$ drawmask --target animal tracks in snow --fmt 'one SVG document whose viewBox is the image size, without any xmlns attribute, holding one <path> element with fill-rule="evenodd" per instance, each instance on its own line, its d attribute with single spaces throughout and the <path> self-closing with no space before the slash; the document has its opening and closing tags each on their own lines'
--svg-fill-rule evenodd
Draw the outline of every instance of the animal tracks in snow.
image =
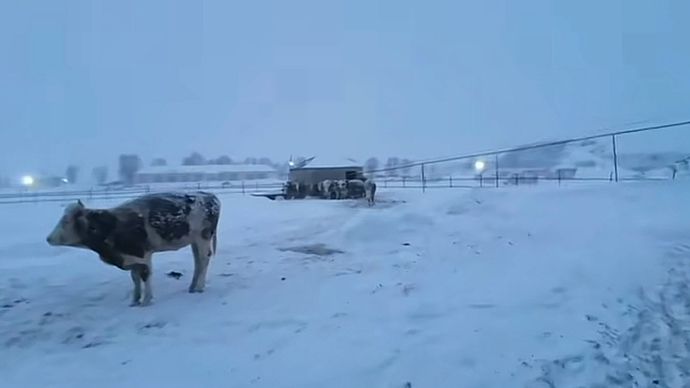
<svg viewBox="0 0 690 388">
<path fill-rule="evenodd" d="M 632 324 L 624 329 L 615 329 L 595 315 L 586 315 L 587 321 L 596 326 L 599 338 L 587 340 L 591 348 L 581 354 L 567 356 L 549 361 L 540 361 L 541 374 L 533 381 L 535 388 L 539 384 L 546 387 L 573 386 L 582 381 L 589 381 L 588 386 L 629 387 L 659 386 L 664 387 L 686 387 L 690 373 L 690 294 L 690 272 L 685 260 L 690 260 L 690 243 L 677 243 L 668 248 L 667 255 L 674 260 L 667 273 L 667 279 L 661 286 L 641 293 L 634 305 L 627 304 L 622 300 L 618 301 L 621 308 L 626 308 L 625 315 L 631 316 Z"/>
</svg>

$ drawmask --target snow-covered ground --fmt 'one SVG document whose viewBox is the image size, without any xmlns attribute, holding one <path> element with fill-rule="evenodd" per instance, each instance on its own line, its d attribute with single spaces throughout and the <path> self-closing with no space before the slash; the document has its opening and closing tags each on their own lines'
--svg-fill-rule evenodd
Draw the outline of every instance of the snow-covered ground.
<svg viewBox="0 0 690 388">
<path fill-rule="evenodd" d="M 92 252 L 49 247 L 43 240 L 63 211 L 57 202 L 0 206 L 0 387 L 6 387 L 448 387 L 684 387 L 690 367 L 690 181 L 522 187 L 476 190 L 382 191 L 376 208 L 367 208 L 364 202 L 310 200 L 272 201 L 246 196 L 224 196 L 218 255 L 212 262 L 205 294 L 187 294 L 193 260 L 189 249 L 154 257 L 154 305 L 147 307 L 128 307 L 131 284 L 128 274 L 102 264 Z M 184 273 L 180 280 L 165 276 L 170 270 Z M 89 205 L 108 206 L 114 202 L 96 202 Z"/>
</svg>

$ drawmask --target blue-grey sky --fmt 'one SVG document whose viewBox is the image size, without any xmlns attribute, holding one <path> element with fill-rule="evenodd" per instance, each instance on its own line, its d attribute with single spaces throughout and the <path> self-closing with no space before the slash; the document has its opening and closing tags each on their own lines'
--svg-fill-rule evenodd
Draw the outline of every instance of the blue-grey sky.
<svg viewBox="0 0 690 388">
<path fill-rule="evenodd" d="M 44 171 L 62 173 L 67 163 L 114 165 L 119 152 L 139 152 L 146 162 L 157 155 L 176 161 L 193 150 L 208 156 L 267 156 L 284 160 L 291 154 L 314 155 L 329 153 L 363 158 L 371 155 L 428 158 L 629 126 L 636 123 L 652 123 L 688 119 L 690 108 L 690 2 L 682 0 L 534 1 L 495 0 L 479 1 L 384 1 L 362 0 L 326 1 L 19 1 L 0 2 L 0 172 Z"/>
</svg>

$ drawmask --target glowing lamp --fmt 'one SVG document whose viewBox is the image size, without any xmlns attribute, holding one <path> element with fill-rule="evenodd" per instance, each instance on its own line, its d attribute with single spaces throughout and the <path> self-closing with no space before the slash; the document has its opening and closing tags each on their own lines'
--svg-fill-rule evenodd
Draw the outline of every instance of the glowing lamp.
<svg viewBox="0 0 690 388">
<path fill-rule="evenodd" d="M 474 167 L 476 171 L 480 172 L 484 171 L 484 170 L 486 166 L 485 162 L 481 160 L 477 160 L 474 164 Z"/>
</svg>

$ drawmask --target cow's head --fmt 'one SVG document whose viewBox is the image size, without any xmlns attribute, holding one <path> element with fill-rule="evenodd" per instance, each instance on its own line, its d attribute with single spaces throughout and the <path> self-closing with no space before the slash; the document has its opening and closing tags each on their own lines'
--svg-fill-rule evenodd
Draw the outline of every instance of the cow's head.
<svg viewBox="0 0 690 388">
<path fill-rule="evenodd" d="M 106 240 L 117 225 L 117 218 L 111 213 L 106 210 L 87 209 L 81 201 L 76 201 L 78 202 L 67 206 L 62 217 L 54 229 L 46 239 L 50 245 L 57 246 L 87 247 L 90 248 L 101 247 Z"/>
<path fill-rule="evenodd" d="M 46 239 L 49 244 L 53 246 L 82 246 L 84 242 L 83 239 L 86 226 L 86 208 L 80 200 L 75 203 L 71 204 L 66 207 L 63 215 L 53 230 Z"/>
</svg>

